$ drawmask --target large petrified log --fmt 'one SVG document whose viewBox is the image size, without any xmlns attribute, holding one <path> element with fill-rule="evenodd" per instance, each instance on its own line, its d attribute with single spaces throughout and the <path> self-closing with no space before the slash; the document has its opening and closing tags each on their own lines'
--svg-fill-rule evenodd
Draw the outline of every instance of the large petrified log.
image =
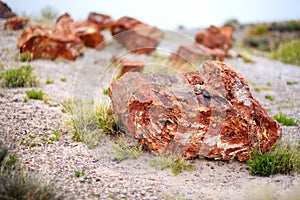
<svg viewBox="0 0 300 200">
<path fill-rule="evenodd" d="M 24 17 L 12 17 L 8 19 L 7 19 L 5 23 L 4 24 L 4 30 L 8 29 L 15 30 L 23 29 L 27 23 L 28 23 L 29 19 Z"/>
<path fill-rule="evenodd" d="M 28 27 L 24 29 L 21 35 L 19 36 L 17 45 L 21 53 L 27 52 L 31 53 L 33 59 L 39 58 L 50 59 L 55 59 L 59 57 L 67 59 L 74 60 L 82 53 L 83 43 L 81 39 L 77 37 L 73 34 L 72 35 L 69 29 L 65 29 L 60 26 L 54 28 L 50 28 L 43 26 L 31 26 L 33 27 Z"/>
<path fill-rule="evenodd" d="M 224 160 L 236 159 L 243 161 L 249 159 L 251 149 L 257 149 L 266 153 L 281 137 L 282 132 L 279 124 L 269 116 L 260 103 L 252 97 L 248 85 L 243 77 L 227 64 L 217 61 L 208 61 L 202 64 L 201 70 L 179 75 L 142 74 L 137 72 L 128 72 L 118 80 L 112 83 L 109 88 L 109 95 L 112 101 L 112 110 L 117 121 L 126 132 L 147 145 L 149 150 L 167 155 L 174 154 L 190 158 L 198 156 L 204 156 L 210 158 Z"/>
<path fill-rule="evenodd" d="M 123 17 L 119 19 L 112 25 L 111 30 L 111 32 L 115 39 L 125 46 L 128 50 L 138 54 L 148 54 L 152 52 L 156 48 L 160 41 L 163 36 L 163 32 L 158 29 L 158 28 L 150 26 L 139 21 L 133 18 L 127 17 Z"/>
<path fill-rule="evenodd" d="M 215 26 L 211 26 L 203 32 L 197 34 L 195 38 L 196 42 L 201 44 L 209 48 L 214 49 L 216 48 L 223 49 L 226 53 L 227 54 L 228 49 L 232 47 L 232 27 L 226 27 L 220 28 Z"/>
<path fill-rule="evenodd" d="M 0 2 L 0 18 L 5 18 L 5 19 L 13 17 L 17 16 L 12 12 L 11 8 L 9 8 L 7 4 L 1 1 Z"/>
</svg>

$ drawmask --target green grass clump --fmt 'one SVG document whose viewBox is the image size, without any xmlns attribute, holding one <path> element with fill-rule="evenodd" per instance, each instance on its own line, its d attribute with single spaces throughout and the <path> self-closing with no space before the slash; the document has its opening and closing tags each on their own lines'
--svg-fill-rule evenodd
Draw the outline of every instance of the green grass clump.
<svg viewBox="0 0 300 200">
<path fill-rule="evenodd" d="M 26 91 L 27 96 L 30 100 L 31 99 L 43 100 L 44 96 L 44 92 L 42 90 L 38 91 L 37 91 L 33 89 L 32 90 Z"/>
<path fill-rule="evenodd" d="M 68 80 L 64 77 L 63 76 L 60 80 L 63 82 L 66 82 Z"/>
<path fill-rule="evenodd" d="M 21 62 L 26 62 L 31 60 L 32 58 L 32 54 L 29 52 L 25 52 L 19 55 L 21 56 L 19 58 Z"/>
<path fill-rule="evenodd" d="M 160 156 L 154 159 L 150 160 L 150 165 L 153 167 L 163 170 L 170 167 L 172 172 L 175 176 L 181 173 L 183 171 L 190 171 L 194 170 L 194 167 L 184 158 L 176 156 L 170 156 L 166 157 Z"/>
<path fill-rule="evenodd" d="M 85 175 L 85 172 L 83 171 L 75 171 L 74 177 L 75 176 L 77 178 L 78 178 Z"/>
<path fill-rule="evenodd" d="M 271 101 L 274 101 L 274 97 L 273 97 L 270 95 L 265 95 L 265 99 L 267 99 Z"/>
<path fill-rule="evenodd" d="M 296 81 L 287 81 L 286 84 L 289 85 L 297 85 L 299 83 Z"/>
<path fill-rule="evenodd" d="M 273 116 L 274 119 L 283 125 L 288 126 L 296 126 L 298 123 L 299 122 L 295 119 L 288 117 L 287 115 L 280 112 L 280 113 L 277 114 Z"/>
<path fill-rule="evenodd" d="M 69 101 L 63 105 L 63 112 L 66 112 L 68 115 L 67 119 L 67 123 L 72 129 L 73 135 L 73 139 L 76 141 L 81 141 L 85 143 L 89 148 L 93 148 L 94 147 L 99 143 L 100 139 L 101 132 L 99 124 L 98 119 L 94 110 L 93 102 L 82 101 L 78 100 L 73 102 Z"/>
<path fill-rule="evenodd" d="M 117 134 L 121 132 L 121 131 L 118 127 L 116 122 L 113 117 L 109 107 L 107 104 L 104 103 L 96 107 L 96 114 L 95 112 L 98 122 L 99 126 L 104 133 L 109 134 Z"/>
<path fill-rule="evenodd" d="M 1 85 L 5 86 L 6 87 L 23 87 L 36 86 L 38 85 L 38 81 L 36 76 L 33 73 L 33 68 L 30 66 L 21 66 L 21 67 L 13 69 L 10 69 L 4 72 L 0 73 Z"/>
<path fill-rule="evenodd" d="M 279 51 L 273 51 L 272 54 L 272 58 L 278 60 L 279 60 L 285 63 L 299 65 L 300 67 L 300 40 L 293 40 L 293 41 L 286 43 L 283 44 L 278 50 Z"/>
<path fill-rule="evenodd" d="M 48 200 L 59 200 L 64 198 L 57 194 L 55 188 L 51 185 L 43 182 L 38 178 L 23 171 L 19 166 L 18 162 L 18 158 L 14 155 L 10 154 L 6 148 L 1 147 L 0 150 L 0 199 L 10 200 L 8 199 L 28 200 L 26 199 L 35 200 L 39 200 L 43 199 Z"/>
<path fill-rule="evenodd" d="M 259 151 L 253 151 L 250 158 L 247 162 L 247 163 L 249 167 L 249 171 L 251 175 L 262 176 L 269 176 L 273 174 L 277 174 L 279 173 L 284 174 L 292 172 L 292 171 L 299 172 L 300 168 L 300 153 L 299 151 L 300 147 L 299 143 L 297 147 L 291 147 L 291 145 L 283 144 L 277 144 L 272 147 L 270 151 L 264 154 L 263 154 Z"/>
<path fill-rule="evenodd" d="M 132 147 L 125 144 L 125 142 L 121 139 L 120 139 L 116 142 L 118 143 L 113 144 L 113 146 L 112 146 L 114 150 L 115 151 L 113 155 L 113 159 L 117 161 L 118 162 L 120 162 L 126 159 L 133 158 L 137 158 L 138 155 L 142 154 L 142 145 L 138 146 L 138 147 L 136 146 Z"/>
<path fill-rule="evenodd" d="M 54 82 L 54 80 L 47 78 L 46 83 L 47 84 L 53 84 Z"/>
</svg>

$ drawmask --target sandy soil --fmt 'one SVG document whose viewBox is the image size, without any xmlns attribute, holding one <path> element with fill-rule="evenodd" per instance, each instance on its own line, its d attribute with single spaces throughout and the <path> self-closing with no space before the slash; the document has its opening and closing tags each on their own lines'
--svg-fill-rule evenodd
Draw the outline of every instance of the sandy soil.
<svg viewBox="0 0 300 200">
<path fill-rule="evenodd" d="M 48 97 L 48 102 L 30 100 L 26 103 L 22 102 L 29 88 L 18 88 L 12 89 L 0 88 L 0 136 L 18 157 L 24 169 L 35 174 L 39 174 L 42 179 L 59 186 L 65 199 L 227 199 L 269 199 L 297 199 L 300 195 L 300 174 L 282 175 L 275 175 L 268 177 L 257 177 L 249 175 L 247 164 L 236 161 L 226 162 L 198 159 L 192 160 L 195 170 L 190 172 L 185 171 L 177 176 L 173 175 L 170 169 L 161 170 L 153 168 L 149 163 L 155 156 L 148 152 L 143 153 L 136 159 L 129 159 L 119 163 L 115 162 L 112 157 L 113 150 L 110 143 L 117 139 L 99 133 L 102 140 L 96 148 L 90 149 L 83 143 L 73 141 L 70 129 L 64 125 L 65 114 L 61 112 L 61 108 L 58 104 L 70 98 L 77 97 L 91 98 L 97 101 L 98 92 L 102 93 L 101 87 L 106 88 L 109 81 L 117 72 L 113 66 L 109 64 L 109 59 L 115 54 L 143 60 L 149 68 L 155 71 L 158 65 L 160 69 L 170 70 L 160 60 L 176 50 L 180 44 L 191 44 L 194 31 L 188 31 L 184 32 L 190 37 L 174 32 L 168 32 L 165 36 L 157 51 L 149 56 L 137 56 L 127 53 L 125 49 L 115 41 L 111 40 L 109 34 L 105 33 L 107 40 L 107 46 L 102 52 L 87 48 L 83 56 L 74 61 L 58 60 L 54 61 L 44 60 L 37 60 L 27 63 L 18 62 L 17 37 L 21 32 L 4 31 L 0 30 L 0 65 L 3 66 L 3 70 L 27 64 L 33 66 L 37 75 L 41 80 L 41 84 L 38 89 L 42 89 Z M 284 64 L 280 62 L 252 56 L 255 63 L 244 63 L 241 58 L 225 59 L 230 64 L 245 77 L 251 86 L 253 95 L 269 110 L 270 116 L 281 111 L 300 121 L 300 85 L 287 85 L 286 81 L 300 81 L 300 67 Z M 61 139 L 50 144 L 40 141 L 39 145 L 32 147 L 20 144 L 22 140 L 30 140 L 29 134 L 36 133 L 35 141 L 53 131 L 54 129 L 63 133 Z M 300 138 L 300 125 L 292 127 L 283 127 L 283 139 L 298 142 Z M 85 176 L 78 178 L 74 177 L 75 171 L 85 171 Z M 272 89 L 259 92 L 253 91 L 255 87 L 268 87 Z M 267 94 L 272 95 L 276 100 L 272 102 L 263 97 Z M 45 84 L 47 78 L 54 79 L 54 84 Z M 66 78 L 67 82 L 62 82 L 60 78 Z"/>
</svg>

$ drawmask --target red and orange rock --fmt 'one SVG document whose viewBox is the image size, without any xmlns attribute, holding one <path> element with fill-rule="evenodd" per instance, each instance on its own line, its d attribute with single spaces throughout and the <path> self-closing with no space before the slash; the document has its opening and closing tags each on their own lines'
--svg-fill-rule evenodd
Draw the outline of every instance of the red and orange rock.
<svg viewBox="0 0 300 200">
<path fill-rule="evenodd" d="M 215 26 L 211 26 L 203 32 L 197 34 L 195 38 L 196 42 L 203 45 L 208 48 L 213 49 L 223 49 L 227 55 L 228 48 L 229 50 L 232 46 L 232 31 L 233 33 L 232 27 L 226 27 L 220 28 Z"/>
<path fill-rule="evenodd" d="M 29 19 L 24 17 L 14 17 L 7 19 L 7 20 L 4 24 L 4 30 L 8 29 L 15 30 L 23 29 L 26 25 L 28 23 Z"/>
<path fill-rule="evenodd" d="M 160 41 L 163 36 L 163 32 L 158 29 L 158 28 L 150 26 L 139 21 L 133 18 L 127 17 L 123 17 L 119 19 L 112 25 L 111 30 L 111 32 L 115 39 L 125 46 L 128 50 L 138 54 L 148 54 L 152 52 L 158 45 Z"/>
<path fill-rule="evenodd" d="M 166 155 L 174 154 L 190 158 L 201 156 L 221 160 L 230 160 L 235 158 L 242 162 L 249 159 L 251 150 L 256 149 L 266 153 L 281 137 L 282 132 L 280 126 L 275 120 L 271 118 L 261 104 L 254 99 L 244 78 L 228 65 L 218 61 L 208 61 L 203 63 L 201 70 L 178 75 L 143 74 L 134 72 L 125 73 L 119 80 L 112 83 L 109 88 L 109 94 L 112 101 L 112 110 L 116 120 L 127 133 L 146 144 L 149 150 Z"/>
<path fill-rule="evenodd" d="M 113 23 L 113 21 L 110 16 L 98 13 L 92 12 L 91 12 L 88 17 L 88 21 L 92 22 L 96 24 L 98 26 L 99 30 L 108 29 L 110 29 Z"/>
<path fill-rule="evenodd" d="M 110 60 L 117 65 L 120 65 L 121 68 L 118 77 L 119 78 L 125 74 L 125 73 L 130 72 L 142 72 L 144 68 L 144 63 L 139 61 L 136 61 L 125 58 L 118 57 L 116 56 L 112 56 L 114 57 Z"/>
</svg>

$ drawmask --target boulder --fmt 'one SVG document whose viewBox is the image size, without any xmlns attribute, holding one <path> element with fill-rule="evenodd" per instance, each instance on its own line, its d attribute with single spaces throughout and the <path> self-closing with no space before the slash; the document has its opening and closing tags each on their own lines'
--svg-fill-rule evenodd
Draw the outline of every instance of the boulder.
<svg viewBox="0 0 300 200">
<path fill-rule="evenodd" d="M 224 50 L 216 48 L 215 49 L 211 49 L 204 46 L 200 44 L 194 44 L 190 45 L 181 45 L 178 50 L 177 53 L 173 54 L 171 58 L 171 61 L 179 63 L 189 62 L 194 64 L 198 64 L 204 62 L 202 61 L 211 60 L 224 60 L 226 53 Z"/>
<path fill-rule="evenodd" d="M 23 29 L 28 22 L 29 20 L 28 18 L 20 17 L 14 17 L 7 19 L 5 23 L 4 24 L 4 30 L 8 29 L 15 30 Z"/>
<path fill-rule="evenodd" d="M 142 72 L 144 68 L 144 64 L 143 62 L 131 60 L 126 58 L 122 58 L 117 56 L 112 56 L 114 57 L 110 60 L 117 65 L 120 65 L 120 72 L 118 76 L 118 78 L 119 78 L 125 74 L 125 73 L 130 72 Z"/>
<path fill-rule="evenodd" d="M 117 122 L 124 131 L 144 144 L 152 151 L 165 155 L 173 154 L 189 158 L 200 156 L 220 160 L 228 160 L 235 159 L 242 161 L 249 159 L 251 150 L 256 149 L 264 153 L 268 151 L 281 137 L 282 131 L 280 125 L 272 118 L 258 101 L 254 99 L 244 78 L 229 65 L 219 61 L 207 61 L 201 65 L 201 70 L 182 74 L 167 75 L 153 74 L 143 74 L 135 72 L 126 73 L 118 80 L 111 83 L 109 90 L 112 111 Z"/>
<path fill-rule="evenodd" d="M 150 26 L 139 21 L 133 18 L 127 17 L 123 17 L 119 19 L 112 25 L 111 30 L 111 32 L 115 39 L 122 44 L 130 51 L 139 54 L 148 54 L 152 52 L 158 45 L 160 41 L 163 36 L 163 32 L 158 29 L 158 28 Z"/>
<path fill-rule="evenodd" d="M 110 16 L 98 13 L 93 12 L 89 13 L 88 20 L 89 21 L 94 23 L 98 26 L 99 30 L 108 29 L 110 29 L 113 23 L 113 21 Z"/>
<path fill-rule="evenodd" d="M 42 58 L 47 59 L 55 59 L 59 57 L 71 60 L 75 60 L 82 52 L 83 48 L 83 44 L 82 40 L 74 35 L 69 29 L 65 29 L 59 26 L 52 28 L 47 27 L 43 26 L 31 26 L 33 27 L 28 27 L 24 29 L 21 35 L 19 36 L 17 45 L 21 53 L 28 52 L 32 54 L 32 59 Z"/>
<path fill-rule="evenodd" d="M 198 33 L 195 38 L 196 42 L 203 45 L 208 48 L 213 49 L 217 48 L 219 49 L 223 49 L 226 53 L 227 55 L 228 48 L 229 50 L 232 46 L 232 31 L 233 33 L 232 27 L 226 27 L 220 28 L 215 26 L 211 26 L 203 32 Z"/>
<path fill-rule="evenodd" d="M 13 13 L 10 7 L 7 7 L 9 6 L 5 3 L 1 1 L 0 2 L 0 18 L 4 18 L 7 19 L 13 17 L 17 16 L 16 15 L 16 14 Z"/>
</svg>

